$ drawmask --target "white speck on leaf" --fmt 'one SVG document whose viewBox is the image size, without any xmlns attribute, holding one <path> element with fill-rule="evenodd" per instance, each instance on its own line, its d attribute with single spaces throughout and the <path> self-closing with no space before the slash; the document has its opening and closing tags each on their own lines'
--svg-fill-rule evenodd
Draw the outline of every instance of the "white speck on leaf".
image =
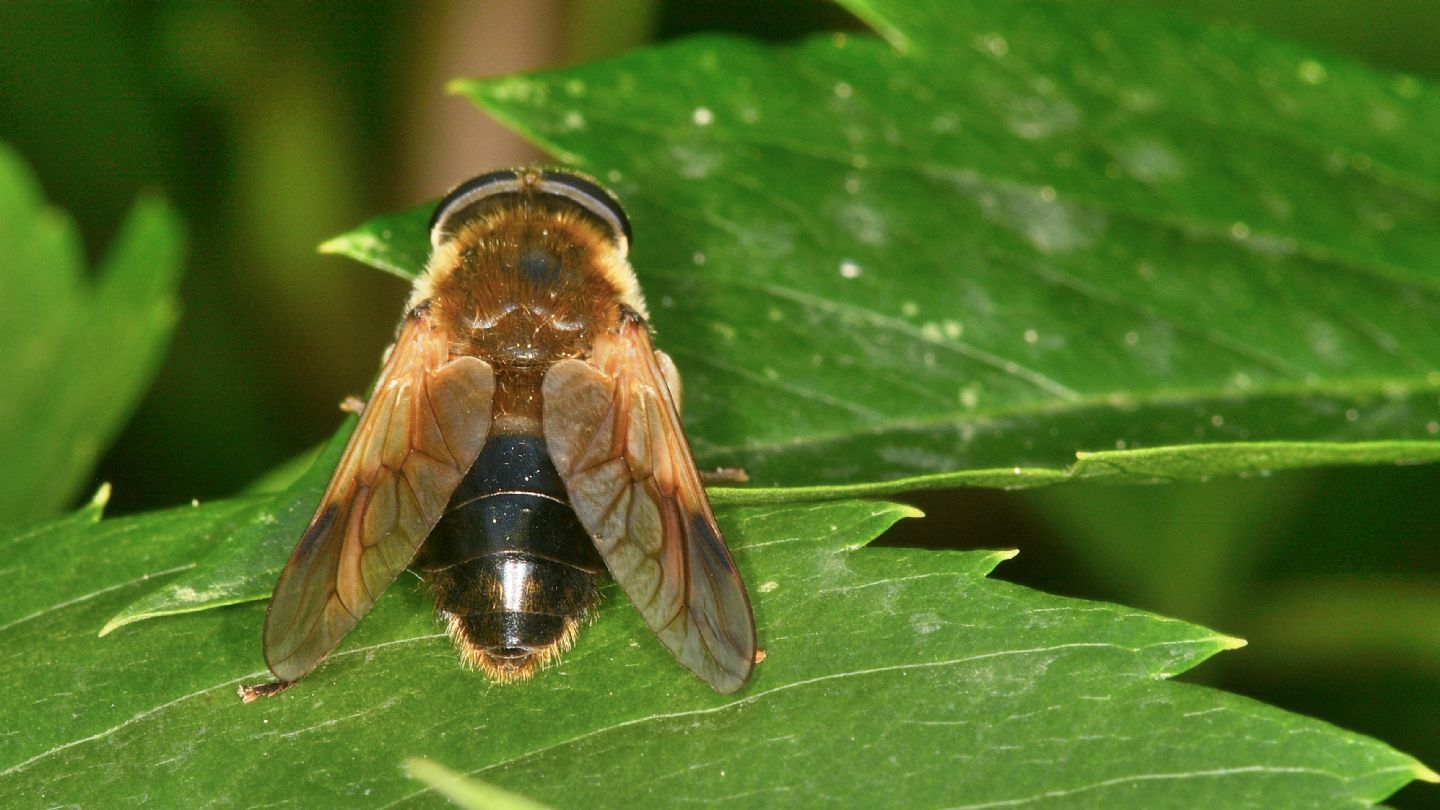
<svg viewBox="0 0 1440 810">
<path fill-rule="evenodd" d="M 839 266 L 839 272 L 842 277 L 848 279 L 853 279 L 859 277 L 862 273 L 862 267 L 850 259 L 844 259 Z"/>
<path fill-rule="evenodd" d="M 1010 100 L 1005 120 L 1012 133 L 1026 140 L 1038 140 L 1075 129 L 1080 123 L 1081 113 L 1079 108 L 1067 99 L 1058 96 L 1032 95 L 1015 97 Z"/>
<path fill-rule="evenodd" d="M 687 179 L 702 179 L 710 175 L 723 161 L 720 151 L 690 143 L 676 143 L 671 148 L 671 155 L 678 168 L 680 176 Z"/>
<path fill-rule="evenodd" d="M 1335 325 L 1325 321 L 1316 321 L 1310 325 L 1308 332 L 1309 343 L 1312 353 L 1321 359 L 1334 365 L 1344 364 L 1347 354 L 1343 351 L 1340 331 Z"/>
<path fill-rule="evenodd" d="M 1097 209 L 1078 206 L 1050 197 L 1041 189 L 1030 190 L 996 187 L 972 172 L 962 171 L 947 176 L 957 188 L 971 197 L 988 220 L 1022 235 L 1040 252 L 1049 254 L 1067 252 L 1090 247 L 1097 242 L 1109 227 L 1108 215 Z"/>
<path fill-rule="evenodd" d="M 1154 138 L 1142 137 L 1134 137 L 1129 139 L 1114 150 L 1115 156 L 1126 173 L 1138 180 L 1149 183 L 1164 181 L 1172 181 L 1183 177 L 1185 173 L 1185 164 L 1177 153 L 1168 145 Z"/>
<path fill-rule="evenodd" d="M 692 113 L 692 122 L 698 126 L 707 126 L 713 123 L 714 119 L 714 115 L 712 111 L 705 107 L 697 107 Z"/>
<path fill-rule="evenodd" d="M 1297 68 L 1297 74 L 1300 80 L 1311 85 L 1317 85 L 1324 81 L 1328 73 L 1322 64 L 1314 60 L 1307 59 L 1301 61 Z"/>
<path fill-rule="evenodd" d="M 875 452 L 885 462 L 917 470 L 939 472 L 952 470 L 954 466 L 952 454 L 939 452 L 920 447 L 882 447 Z"/>
<path fill-rule="evenodd" d="M 977 45 L 985 51 L 998 58 L 1004 57 L 1008 52 L 1008 43 L 1004 37 L 995 33 L 988 33 L 977 36 Z"/>
<path fill-rule="evenodd" d="M 915 613 L 911 618 L 911 624 L 916 633 L 923 635 L 928 635 L 943 627 L 945 623 L 938 614 L 931 612 Z"/>
<path fill-rule="evenodd" d="M 960 124 L 959 120 L 956 116 L 948 114 L 942 114 L 934 118 L 931 123 L 931 129 L 937 133 L 948 133 L 956 131 L 960 128 Z"/>
<path fill-rule="evenodd" d="M 854 234 L 862 242 L 873 245 L 884 244 L 887 240 L 885 222 L 881 214 L 870 207 L 858 204 L 851 204 L 842 209 L 840 218 L 842 228 Z"/>
</svg>

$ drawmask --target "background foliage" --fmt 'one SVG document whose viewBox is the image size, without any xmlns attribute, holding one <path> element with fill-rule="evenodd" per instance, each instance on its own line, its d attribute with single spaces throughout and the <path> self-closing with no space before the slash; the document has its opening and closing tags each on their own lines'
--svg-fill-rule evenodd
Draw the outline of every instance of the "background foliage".
<svg viewBox="0 0 1440 810">
<path fill-rule="evenodd" d="M 74 213 L 92 256 L 110 243 L 139 186 L 164 187 L 192 225 L 194 246 L 182 295 L 187 310 L 159 383 L 97 476 L 117 483 L 113 509 L 124 512 L 231 494 L 256 475 L 325 437 L 335 426 L 334 400 L 365 385 L 403 294 L 403 286 L 312 253 L 313 245 L 377 210 L 397 209 L 432 196 L 476 166 L 518 159 L 482 157 L 472 141 L 430 186 L 407 185 L 416 164 L 404 152 L 436 114 L 421 107 L 451 75 L 490 75 L 518 64 L 452 65 L 427 76 L 414 66 L 445 52 L 456 15 L 421 23 L 399 5 L 375 4 L 344 16 L 302 8 L 195 7 L 185 4 L 82 10 L 21 3 L 0 14 L 0 133 L 34 165 L 52 198 Z M 1434 763 L 1440 750 L 1428 718 L 1440 711 L 1440 648 L 1434 468 L 1308 472 L 1261 480 L 1139 489 L 1072 487 L 1021 495 L 973 493 L 919 499 L 932 518 L 900 525 L 890 542 L 1025 548 L 1004 574 L 1057 592 L 1109 598 L 1215 626 L 1253 642 L 1197 673 L 1217 684 L 1373 734 Z M 1386 65 L 1433 74 L 1433 7 L 1387 3 L 1382 17 L 1370 3 L 1334 3 L 1245 6 L 1251 21 Z M 778 21 L 743 8 L 732 15 L 779 37 L 855 23 L 819 3 L 798 5 L 792 19 Z M 552 22 L 540 61 L 568 61 L 624 44 Z M 688 18 L 677 8 L 636 3 L 635 12 L 660 36 L 733 22 Z M 1211 13 L 1234 16 L 1243 4 L 1212 3 Z M 563 9 L 583 17 L 584 3 Z"/>
</svg>

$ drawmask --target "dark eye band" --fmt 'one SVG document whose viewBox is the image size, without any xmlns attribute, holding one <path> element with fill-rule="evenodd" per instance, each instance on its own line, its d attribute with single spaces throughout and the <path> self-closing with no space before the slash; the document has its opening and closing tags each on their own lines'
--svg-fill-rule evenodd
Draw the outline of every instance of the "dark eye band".
<svg viewBox="0 0 1440 810">
<path fill-rule="evenodd" d="M 560 170 L 533 171 L 525 169 L 512 169 L 486 173 L 464 182 L 448 193 L 437 206 L 430 220 L 431 246 L 438 247 L 454 235 L 459 225 L 475 214 L 499 204 L 506 199 L 516 199 L 531 195 L 557 197 L 575 205 L 608 228 L 623 252 L 627 252 L 632 233 L 628 219 L 615 196 L 593 181 L 579 174 Z"/>
<path fill-rule="evenodd" d="M 588 178 L 576 173 L 548 169 L 542 173 L 540 187 L 542 192 L 564 196 L 579 204 L 606 223 L 617 236 L 622 236 L 627 246 L 633 237 L 627 216 L 616 197 L 609 191 Z"/>
</svg>

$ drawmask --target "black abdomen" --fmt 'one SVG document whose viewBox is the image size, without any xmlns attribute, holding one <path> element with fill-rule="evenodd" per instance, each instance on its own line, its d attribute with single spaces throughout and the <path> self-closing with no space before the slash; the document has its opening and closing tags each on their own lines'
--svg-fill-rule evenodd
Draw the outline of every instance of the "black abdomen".
<svg viewBox="0 0 1440 810">
<path fill-rule="evenodd" d="M 426 541 L 416 560 L 464 658 L 503 681 L 523 678 L 570 646 L 580 620 L 598 599 L 597 576 L 605 570 L 591 540 L 568 503 L 566 492 L 549 456 L 543 437 L 524 435 L 493 435 L 451 498 L 444 515 Z"/>
</svg>

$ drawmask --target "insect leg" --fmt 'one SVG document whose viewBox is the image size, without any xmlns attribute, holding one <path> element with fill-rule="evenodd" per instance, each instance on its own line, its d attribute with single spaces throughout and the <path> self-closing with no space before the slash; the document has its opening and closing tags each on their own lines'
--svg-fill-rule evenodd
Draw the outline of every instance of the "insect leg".
<svg viewBox="0 0 1440 810">
<path fill-rule="evenodd" d="M 274 681 L 253 685 L 242 685 L 237 689 L 243 703 L 250 703 L 260 698 L 277 695 L 292 686 L 295 681 Z"/>
</svg>

